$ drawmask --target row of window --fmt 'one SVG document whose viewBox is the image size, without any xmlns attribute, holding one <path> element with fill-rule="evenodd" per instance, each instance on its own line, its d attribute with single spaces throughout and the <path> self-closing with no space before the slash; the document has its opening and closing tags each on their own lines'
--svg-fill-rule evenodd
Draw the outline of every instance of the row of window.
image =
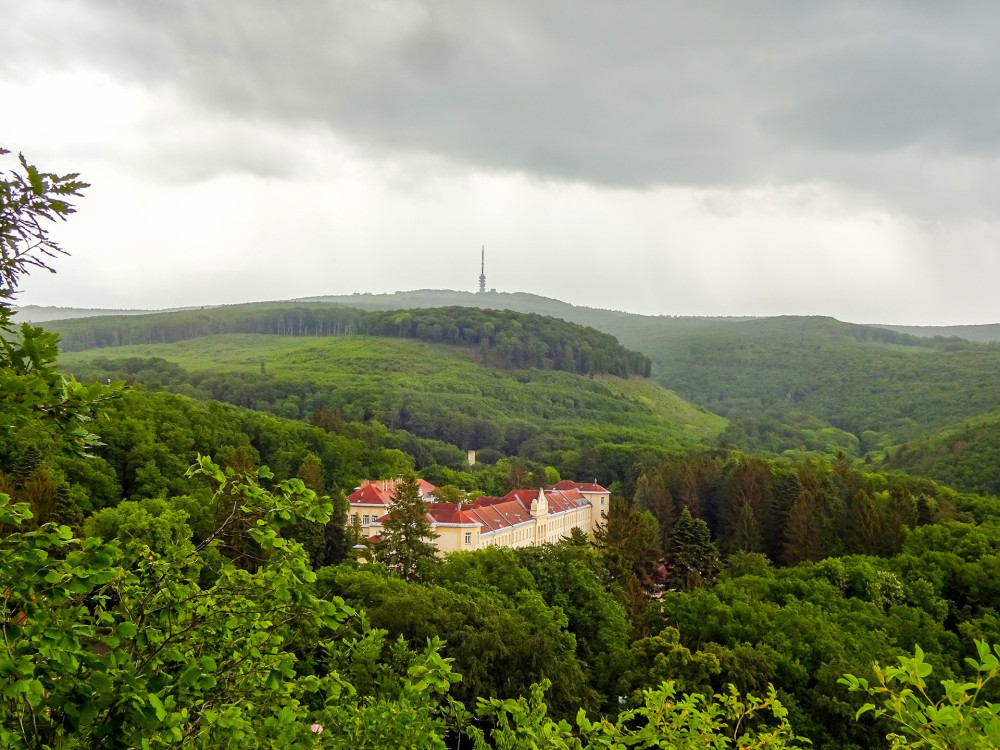
<svg viewBox="0 0 1000 750">
<path fill-rule="evenodd" d="M 515 540 L 519 541 L 527 537 L 527 529 L 522 529 L 515 533 Z M 372 521 L 372 516 L 368 514 L 364 514 L 362 517 L 362 526 L 368 526 Z M 472 532 L 466 532 L 464 536 L 464 543 L 469 546 L 472 542 Z M 565 518 L 556 519 L 559 528 L 563 528 L 567 519 Z"/>
</svg>

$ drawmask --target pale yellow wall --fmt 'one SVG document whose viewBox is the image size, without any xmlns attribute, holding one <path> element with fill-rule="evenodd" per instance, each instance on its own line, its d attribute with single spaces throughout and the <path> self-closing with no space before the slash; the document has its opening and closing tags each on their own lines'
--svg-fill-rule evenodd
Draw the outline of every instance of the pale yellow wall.
<svg viewBox="0 0 1000 750">
<path fill-rule="evenodd" d="M 483 541 L 482 546 L 491 546 L 517 548 L 517 547 L 536 546 L 535 535 L 535 523 L 526 523 L 513 528 L 506 528 L 501 531 L 482 537 Z"/>
<path fill-rule="evenodd" d="M 544 542 L 549 543 L 556 543 L 570 536 L 573 528 L 579 528 L 585 533 L 591 533 L 591 518 L 592 512 L 589 506 L 584 507 L 549 517 L 547 521 L 547 529 Z"/>
<path fill-rule="evenodd" d="M 349 506 L 349 513 L 348 524 L 354 523 L 354 517 L 358 517 L 358 522 L 362 524 L 362 528 L 367 528 L 373 524 L 377 519 L 382 517 L 388 511 L 383 507 L 370 507 L 372 508 L 363 507 Z M 369 515 L 369 523 L 367 527 L 363 523 L 363 515 Z"/>
<path fill-rule="evenodd" d="M 591 533 L 601 521 L 601 513 L 608 509 L 609 495 L 587 494 L 586 497 L 592 505 L 556 515 L 546 514 L 532 523 L 524 523 L 518 526 L 483 536 L 479 527 L 434 527 L 435 532 L 439 535 L 435 543 L 441 554 L 457 551 L 467 551 L 496 546 L 513 548 L 537 546 L 547 543 L 556 543 L 570 536 L 574 527 L 580 528 L 585 533 Z M 361 527 L 373 535 L 379 533 L 382 528 L 373 526 L 375 520 L 385 514 L 386 509 L 382 507 L 367 508 L 351 506 L 349 510 L 349 523 L 356 516 L 360 522 L 364 514 L 370 515 L 370 524 Z M 464 541 L 467 532 L 472 534 L 471 543 L 467 545 Z"/>
<path fill-rule="evenodd" d="M 601 494 L 589 494 L 585 495 L 591 503 L 591 517 L 589 527 L 583 530 L 591 532 L 597 528 L 599 524 L 603 523 L 603 514 L 607 513 L 609 506 L 610 496 L 608 492 Z"/>
<path fill-rule="evenodd" d="M 480 529 L 476 527 L 444 527 L 438 526 L 433 528 L 438 536 L 435 542 L 440 554 L 458 551 L 470 551 L 480 548 Z M 471 534 L 471 544 L 465 544 L 465 533 Z"/>
</svg>

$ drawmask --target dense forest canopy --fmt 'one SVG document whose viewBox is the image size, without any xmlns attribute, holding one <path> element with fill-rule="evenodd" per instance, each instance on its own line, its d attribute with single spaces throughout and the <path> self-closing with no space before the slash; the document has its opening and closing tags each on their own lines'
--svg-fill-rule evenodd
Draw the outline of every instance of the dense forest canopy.
<svg viewBox="0 0 1000 750">
<path fill-rule="evenodd" d="M 466 349 L 420 341 L 356 336 L 323 339 L 246 334 L 226 334 L 187 340 L 173 344 L 93 350 L 64 355 L 65 367 L 82 380 L 122 380 L 151 389 L 161 387 L 195 397 L 215 399 L 293 419 L 312 421 L 317 410 L 330 409 L 346 421 L 376 421 L 389 427 L 482 452 L 481 460 L 491 461 L 504 454 L 555 466 L 567 476 L 588 476 L 609 484 L 634 478 L 632 466 L 641 458 L 713 441 L 727 425 L 723 419 L 695 407 L 649 381 L 640 378 L 622 379 L 611 376 L 585 377 L 571 373 L 533 368 L 513 371 L 486 367 Z"/>
</svg>

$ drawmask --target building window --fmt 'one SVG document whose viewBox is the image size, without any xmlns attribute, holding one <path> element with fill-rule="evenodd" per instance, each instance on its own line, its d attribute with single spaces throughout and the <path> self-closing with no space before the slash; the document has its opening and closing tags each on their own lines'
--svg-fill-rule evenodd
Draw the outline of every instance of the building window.
<svg viewBox="0 0 1000 750">
<path fill-rule="evenodd" d="M 365 526 L 369 525 L 370 521 L 370 515 L 363 515 L 363 519 L 362 522 L 364 526 Z"/>
<path fill-rule="evenodd" d="M 471 532 L 466 532 L 465 535 L 465 544 L 471 544 L 472 539 L 472 535 Z"/>
</svg>

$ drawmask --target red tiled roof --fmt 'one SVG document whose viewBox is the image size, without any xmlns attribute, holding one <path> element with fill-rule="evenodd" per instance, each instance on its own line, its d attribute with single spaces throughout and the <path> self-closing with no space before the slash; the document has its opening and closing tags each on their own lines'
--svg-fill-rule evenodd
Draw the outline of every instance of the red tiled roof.
<svg viewBox="0 0 1000 750">
<path fill-rule="evenodd" d="M 362 480 L 361 485 L 348 499 L 350 504 L 364 504 L 391 505 L 393 501 L 393 495 L 398 479 L 391 479 L 387 480 Z M 437 488 L 422 478 L 418 478 L 418 485 L 424 500 L 431 500 Z"/>
<path fill-rule="evenodd" d="M 392 504 L 392 499 L 390 494 L 380 489 L 374 485 L 367 485 L 358 489 L 350 495 L 348 499 L 350 504 L 355 505 L 359 504 L 370 505 L 381 505 L 386 506 Z"/>
<path fill-rule="evenodd" d="M 576 509 L 590 504 L 588 500 L 576 489 L 545 492 L 549 505 L 549 513 L 558 513 Z"/>
<path fill-rule="evenodd" d="M 420 487 L 422 495 L 426 498 L 433 495 L 433 494 L 437 489 L 437 487 L 422 478 L 418 478 L 418 486 Z"/>
<path fill-rule="evenodd" d="M 435 523 L 462 524 L 480 524 L 480 520 L 469 510 L 468 506 L 456 503 L 428 503 L 429 515 L 433 518 Z"/>
<path fill-rule="evenodd" d="M 570 480 L 562 480 L 548 489 L 553 490 L 564 490 L 575 489 L 581 492 L 608 493 L 607 489 L 596 483 L 581 483 Z"/>
<path fill-rule="evenodd" d="M 538 497 L 538 489 L 516 489 L 511 491 L 503 497 L 506 500 L 513 500 L 524 504 L 526 508 L 530 508 L 531 503 Z"/>
<path fill-rule="evenodd" d="M 529 490 L 516 490 L 501 498 L 480 498 L 471 505 L 484 523 L 483 531 L 494 531 L 501 528 L 510 527 L 531 520 L 530 505 L 531 501 L 537 497 L 537 491 Z M 528 501 L 519 498 L 518 494 L 523 495 Z"/>
<path fill-rule="evenodd" d="M 443 503 L 433 502 L 427 504 L 427 512 L 424 517 L 432 526 L 436 524 L 472 524 L 481 525 L 480 519 L 468 510 L 468 507 L 457 503 Z M 382 525 L 388 517 L 388 512 L 374 520 L 374 524 Z"/>
</svg>

